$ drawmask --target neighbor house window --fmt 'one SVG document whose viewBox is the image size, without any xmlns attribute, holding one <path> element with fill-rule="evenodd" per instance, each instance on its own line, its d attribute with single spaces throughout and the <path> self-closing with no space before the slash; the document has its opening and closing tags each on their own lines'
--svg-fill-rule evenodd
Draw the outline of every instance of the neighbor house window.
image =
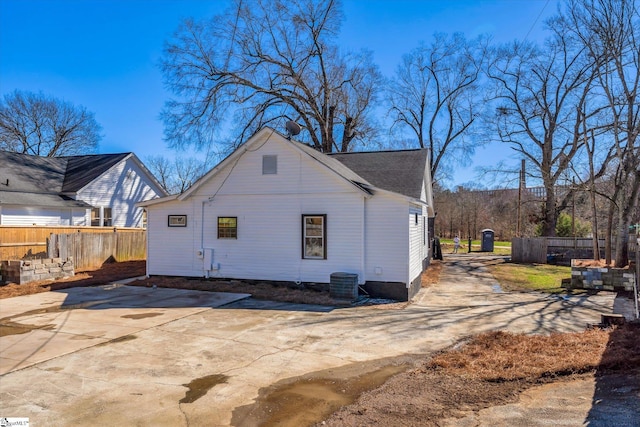
<svg viewBox="0 0 640 427">
<path fill-rule="evenodd" d="M 303 248 L 302 255 L 304 259 L 327 259 L 326 224 L 326 215 L 302 215 L 302 222 L 303 228 L 302 232 L 303 240 L 302 244 Z"/>
<path fill-rule="evenodd" d="M 277 174 L 277 155 L 264 155 L 262 159 L 262 171 L 263 175 L 272 174 Z"/>
<path fill-rule="evenodd" d="M 237 239 L 237 217 L 218 217 L 218 238 L 224 238 Z"/>
<path fill-rule="evenodd" d="M 91 226 L 101 226 L 100 221 L 100 208 L 93 208 L 91 211 Z"/>
<path fill-rule="evenodd" d="M 101 208 L 99 207 L 91 209 L 91 226 L 112 226 L 112 209 L 107 207 Z M 102 222 L 100 221 L 101 217 L 100 210 L 102 209 Z"/>
</svg>

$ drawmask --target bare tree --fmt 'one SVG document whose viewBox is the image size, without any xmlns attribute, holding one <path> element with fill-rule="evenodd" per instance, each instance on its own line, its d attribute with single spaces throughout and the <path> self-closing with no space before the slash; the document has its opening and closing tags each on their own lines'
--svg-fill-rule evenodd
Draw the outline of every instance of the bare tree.
<svg viewBox="0 0 640 427">
<path fill-rule="evenodd" d="M 615 155 L 614 191 L 611 200 L 606 252 L 607 262 L 611 259 L 610 237 L 613 230 L 613 216 L 617 210 L 615 261 L 617 266 L 624 266 L 628 264 L 629 227 L 640 196 L 640 141 L 638 137 L 640 133 L 640 12 L 635 0 L 568 0 L 566 11 L 561 15 L 567 24 L 565 28 L 572 33 L 598 65 L 598 90 L 606 98 L 612 123 L 608 139 Z"/>
<path fill-rule="evenodd" d="M 540 179 L 545 189 L 546 196 L 541 219 L 543 224 L 542 235 L 554 236 L 558 213 L 565 208 L 570 194 L 566 192 L 562 200 L 557 200 L 556 186 L 561 180 L 566 178 L 572 162 L 583 146 L 583 124 L 594 112 L 587 112 L 586 102 L 594 75 L 593 63 L 587 57 L 585 48 L 574 46 L 564 33 L 556 32 L 546 43 L 543 50 L 531 45 L 516 42 L 495 51 L 487 69 L 487 74 L 495 84 L 495 98 L 498 103 L 494 124 L 497 128 L 500 140 L 509 144 L 530 166 L 527 171 L 533 171 L 535 178 Z"/>
<path fill-rule="evenodd" d="M 72 104 L 43 94 L 16 90 L 0 99 L 0 146 L 2 150 L 49 157 L 92 153 L 96 151 L 98 143 L 101 139 L 101 127 L 96 121 L 93 113 L 87 111 L 85 107 Z"/>
<path fill-rule="evenodd" d="M 422 148 L 428 147 L 430 151 L 431 173 L 435 181 L 442 180 L 449 171 L 451 163 L 466 164 L 479 144 L 469 138 L 470 129 L 478 114 L 480 98 L 478 89 L 482 58 L 480 46 L 481 40 L 467 41 L 462 34 L 456 33 L 451 36 L 444 34 L 435 34 L 432 42 L 428 45 L 423 43 L 409 54 L 404 55 L 393 79 L 391 80 L 387 94 L 393 126 L 408 130 L 417 145 Z"/>
<path fill-rule="evenodd" d="M 375 133 L 370 111 L 374 106 L 381 76 L 369 53 L 344 54 L 339 51 L 334 39 L 340 28 L 342 16 L 339 0 L 234 0 L 230 9 L 224 14 L 202 22 L 187 19 L 178 30 L 173 40 L 166 45 L 161 66 L 166 84 L 176 97 L 167 103 L 162 115 L 165 123 L 165 137 L 173 148 L 192 144 L 199 148 L 209 146 L 216 131 L 234 126 L 229 148 L 237 147 L 259 128 L 286 117 L 299 122 L 309 133 L 304 135 L 315 148 L 324 152 L 351 150 L 354 142 L 364 142 Z"/>
<path fill-rule="evenodd" d="M 182 193 L 207 172 L 209 166 L 207 162 L 199 160 L 193 157 L 177 157 L 172 160 L 166 157 L 160 156 L 151 156 L 144 160 L 147 167 L 155 176 L 166 191 L 170 194 L 175 194 Z"/>
</svg>

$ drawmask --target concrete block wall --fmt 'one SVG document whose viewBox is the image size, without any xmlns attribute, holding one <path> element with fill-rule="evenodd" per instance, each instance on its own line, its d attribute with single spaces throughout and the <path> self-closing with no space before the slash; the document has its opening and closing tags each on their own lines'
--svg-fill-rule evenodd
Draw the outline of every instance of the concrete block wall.
<svg viewBox="0 0 640 427">
<path fill-rule="evenodd" d="M 571 287 L 575 289 L 587 289 L 617 291 L 633 291 L 635 280 L 635 274 L 633 270 L 607 267 L 580 267 L 572 266 Z"/>
<path fill-rule="evenodd" d="M 25 284 L 33 281 L 44 280 L 57 279 L 74 276 L 74 265 L 73 258 L 70 257 L 64 261 L 60 258 L 51 258 L 28 260 L 6 260 L 0 262 L 0 283 L 10 283 Z"/>
</svg>

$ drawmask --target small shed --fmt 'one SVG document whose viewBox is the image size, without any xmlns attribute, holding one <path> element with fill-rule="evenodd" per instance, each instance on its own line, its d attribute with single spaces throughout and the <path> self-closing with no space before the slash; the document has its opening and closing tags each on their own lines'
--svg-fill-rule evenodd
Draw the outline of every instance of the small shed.
<svg viewBox="0 0 640 427">
<path fill-rule="evenodd" d="M 495 234 L 494 230 L 488 229 L 483 229 L 482 231 L 481 229 L 482 236 L 481 247 L 481 251 L 486 252 L 493 252 L 494 248 L 494 238 Z"/>
</svg>

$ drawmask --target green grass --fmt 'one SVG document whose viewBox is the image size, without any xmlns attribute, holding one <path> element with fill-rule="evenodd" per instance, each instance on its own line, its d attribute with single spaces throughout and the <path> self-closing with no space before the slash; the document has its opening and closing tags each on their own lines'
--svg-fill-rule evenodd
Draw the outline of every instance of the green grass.
<svg viewBox="0 0 640 427">
<path fill-rule="evenodd" d="M 513 291 L 540 291 L 552 293 L 565 293 L 567 290 L 561 287 L 562 278 L 571 278 L 571 267 L 541 264 L 519 264 L 504 262 L 490 267 L 492 273 L 504 290 Z"/>
<path fill-rule="evenodd" d="M 494 241 L 494 252 L 486 252 L 484 253 L 499 255 L 511 255 L 511 241 Z M 441 246 L 444 254 L 453 252 L 453 239 L 440 239 Z M 468 240 L 464 239 L 460 239 L 460 248 L 459 253 L 468 253 Z M 472 240 L 472 252 L 480 252 L 481 246 L 481 240 Z"/>
</svg>

